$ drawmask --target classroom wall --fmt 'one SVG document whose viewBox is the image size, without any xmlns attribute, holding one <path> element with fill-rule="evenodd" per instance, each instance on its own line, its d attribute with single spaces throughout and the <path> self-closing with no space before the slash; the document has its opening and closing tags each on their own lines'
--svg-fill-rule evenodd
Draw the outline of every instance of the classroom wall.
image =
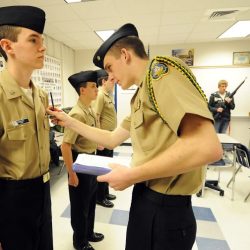
<svg viewBox="0 0 250 250">
<path fill-rule="evenodd" d="M 67 107 L 75 105 L 77 98 L 77 94 L 73 88 L 71 86 L 68 81 L 68 77 L 74 73 L 75 73 L 75 51 L 69 47 L 58 41 L 46 35 L 44 35 L 44 41 L 46 48 L 46 54 L 61 60 L 62 74 L 62 81 L 63 85 L 62 89 L 63 93 L 63 100 L 62 107 Z"/>
<path fill-rule="evenodd" d="M 217 42 L 213 43 L 204 43 L 182 44 L 174 45 L 150 46 L 150 58 L 159 55 L 171 55 L 172 49 L 178 49 L 180 48 L 185 49 L 194 48 L 194 66 L 219 66 L 232 65 L 233 52 L 246 51 L 250 51 L 250 44 L 248 40 L 244 41 Z M 245 145 L 249 147 L 250 135 L 250 117 L 232 117 L 230 131 L 230 135 Z M 76 71 L 84 70 L 89 69 L 95 69 L 92 60 L 95 50 L 77 50 L 75 56 L 75 63 Z M 128 114 L 130 108 L 127 104 L 133 95 L 133 91 L 130 91 L 125 94 L 124 95 L 124 91 L 118 91 L 118 123 L 122 122 L 122 118 Z M 222 75 L 221 78 L 226 78 L 226 76 Z M 246 102 L 250 101 L 247 98 Z M 249 104 L 249 112 L 250 110 L 250 103 Z"/>
<path fill-rule="evenodd" d="M 98 69 L 93 63 L 93 57 L 96 51 L 97 50 L 77 50 L 75 54 L 75 68 L 76 72 L 82 71 L 85 70 L 93 70 Z"/>
</svg>

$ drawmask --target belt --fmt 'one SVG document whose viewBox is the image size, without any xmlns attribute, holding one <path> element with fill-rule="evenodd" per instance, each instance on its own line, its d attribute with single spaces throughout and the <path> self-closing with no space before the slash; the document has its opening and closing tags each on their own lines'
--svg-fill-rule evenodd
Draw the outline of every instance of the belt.
<svg viewBox="0 0 250 250">
<path fill-rule="evenodd" d="M 161 206 L 190 206 L 191 204 L 191 195 L 169 195 L 156 192 L 145 186 L 146 185 L 141 183 L 135 185 L 135 192 L 153 203 L 154 203 Z"/>
<path fill-rule="evenodd" d="M 50 179 L 50 173 L 48 172 L 41 176 L 34 178 L 30 179 L 26 179 L 16 180 L 8 178 L 0 178 L 0 185 L 19 186 L 23 185 L 36 184 L 40 184 L 48 182 Z"/>
</svg>

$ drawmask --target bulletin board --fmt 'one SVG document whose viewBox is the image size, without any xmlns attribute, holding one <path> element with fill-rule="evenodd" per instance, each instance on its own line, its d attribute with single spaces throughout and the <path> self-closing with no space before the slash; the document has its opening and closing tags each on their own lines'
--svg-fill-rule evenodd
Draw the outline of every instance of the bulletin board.
<svg viewBox="0 0 250 250">
<path fill-rule="evenodd" d="M 60 107 L 62 106 L 62 75 L 61 62 L 59 59 L 49 56 L 45 56 L 44 66 L 42 69 L 36 70 L 33 72 L 32 77 L 32 81 L 39 86 L 44 89 L 47 93 L 51 92 L 53 96 L 53 101 L 55 106 Z M 50 99 L 50 95 L 49 94 L 49 99 L 50 105 L 52 104 Z"/>
<path fill-rule="evenodd" d="M 210 94 L 218 90 L 218 82 L 223 79 L 228 81 L 228 87 L 226 91 L 233 92 L 240 83 L 247 77 L 247 79 L 245 82 L 237 92 L 234 97 L 235 104 L 235 108 L 232 112 L 232 116 L 249 116 L 250 108 L 250 67 L 246 67 L 224 66 L 226 67 L 220 66 L 222 67 L 190 67 L 196 77 L 197 81 L 205 93 L 209 101 Z"/>
</svg>

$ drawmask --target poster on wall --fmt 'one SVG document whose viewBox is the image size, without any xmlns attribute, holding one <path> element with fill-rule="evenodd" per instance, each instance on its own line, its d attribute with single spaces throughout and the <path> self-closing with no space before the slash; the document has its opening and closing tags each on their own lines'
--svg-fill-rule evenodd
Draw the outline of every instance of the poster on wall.
<svg viewBox="0 0 250 250">
<path fill-rule="evenodd" d="M 0 55 L 0 72 L 4 69 L 5 65 L 5 61 L 3 57 Z"/>
<path fill-rule="evenodd" d="M 42 69 L 36 70 L 33 72 L 32 77 L 32 81 L 36 84 L 38 85 L 45 90 L 48 94 L 51 92 L 53 97 L 53 102 L 55 106 L 60 107 L 62 106 L 62 83 L 61 66 L 61 62 L 59 59 L 49 56 L 45 56 L 44 66 Z M 52 103 L 49 95 L 50 106 Z"/>
<path fill-rule="evenodd" d="M 178 57 L 179 58 L 185 62 L 188 66 L 193 66 L 194 58 L 194 49 L 173 49 L 172 52 L 172 56 Z"/>
</svg>

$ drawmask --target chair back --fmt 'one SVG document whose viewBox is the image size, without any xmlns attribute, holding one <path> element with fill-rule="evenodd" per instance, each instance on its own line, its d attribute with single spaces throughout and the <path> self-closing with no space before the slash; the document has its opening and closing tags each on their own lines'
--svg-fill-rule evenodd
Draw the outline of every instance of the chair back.
<svg viewBox="0 0 250 250">
<path fill-rule="evenodd" d="M 250 168 L 250 155 L 249 151 L 247 147 L 241 144 L 238 144 L 236 148 L 236 161 L 240 164 L 245 167 Z"/>
</svg>

